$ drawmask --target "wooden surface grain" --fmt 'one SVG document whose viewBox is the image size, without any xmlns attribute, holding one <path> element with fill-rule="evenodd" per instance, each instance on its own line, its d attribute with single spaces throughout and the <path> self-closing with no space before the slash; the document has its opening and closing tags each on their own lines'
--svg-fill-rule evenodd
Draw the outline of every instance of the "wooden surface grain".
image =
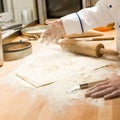
<svg viewBox="0 0 120 120">
<path fill-rule="evenodd" d="M 18 60 L 9 62 L 4 62 L 4 66 L 0 68 L 0 116 L 0 120 L 120 120 L 120 98 L 118 98 L 110 100 L 106 100 L 106 101 L 101 98 L 100 99 L 82 98 L 78 98 L 74 97 L 68 102 L 71 104 L 65 104 L 65 106 L 61 106 L 62 104 L 59 106 L 54 105 L 54 100 L 52 104 L 50 103 L 52 102 L 50 97 L 53 93 L 52 94 L 53 91 L 48 92 L 49 96 L 48 95 L 42 94 L 41 89 L 36 89 L 32 87 L 25 83 L 18 81 L 20 80 L 15 80 L 11 79 L 11 75 L 9 80 L 8 77 L 6 81 L 6 77 L 10 75 L 10 73 L 19 67 L 24 60 L 25 59 L 20 59 L 22 60 Z M 116 49 L 115 45 L 116 47 L 115 41 L 111 41 L 109 42 L 105 42 L 105 45 L 107 48 Z M 33 46 L 33 53 L 38 52 L 40 52 L 40 46 L 36 43 L 38 42 L 32 42 Z M 58 95 L 57 97 L 62 94 L 60 91 L 56 92 Z M 64 101 L 60 98 L 60 103 L 64 103 L 65 101 Z M 49 91 L 46 86 L 43 90 Z M 65 97 L 66 96 L 61 96 L 64 98 L 63 100 L 65 100 Z M 19 37 L 15 40 L 19 40 L 20 38 Z M 107 32 L 108 36 L 111 32 L 108 34 Z M 60 107 L 60 109 L 56 108 Z"/>
</svg>

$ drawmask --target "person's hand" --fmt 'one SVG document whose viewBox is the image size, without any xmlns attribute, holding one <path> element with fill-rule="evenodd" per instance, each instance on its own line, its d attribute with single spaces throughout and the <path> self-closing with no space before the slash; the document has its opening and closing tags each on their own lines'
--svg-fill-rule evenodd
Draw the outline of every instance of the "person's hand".
<svg viewBox="0 0 120 120">
<path fill-rule="evenodd" d="M 104 99 L 110 99 L 118 97 L 120 97 L 120 77 L 116 76 L 114 77 L 110 80 L 108 80 L 104 82 L 99 83 L 92 87 L 87 91 L 85 95 L 86 97 L 90 97 L 95 98 L 104 97 Z"/>
<path fill-rule="evenodd" d="M 41 36 L 41 43 L 46 42 L 48 43 L 53 42 L 57 43 L 57 42 L 60 38 L 65 37 L 65 31 L 61 20 L 59 19 L 60 20 L 50 21 L 52 22 L 48 22 L 46 23 L 50 26 L 49 27 Z"/>
</svg>

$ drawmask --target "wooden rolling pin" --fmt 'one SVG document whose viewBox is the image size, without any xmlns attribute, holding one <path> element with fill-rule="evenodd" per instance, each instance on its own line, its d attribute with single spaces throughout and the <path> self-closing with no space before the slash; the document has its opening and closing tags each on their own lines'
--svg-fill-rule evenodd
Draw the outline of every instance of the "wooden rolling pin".
<svg viewBox="0 0 120 120">
<path fill-rule="evenodd" d="M 113 50 L 105 49 L 103 44 L 101 43 L 90 41 L 82 41 L 74 40 L 67 38 L 64 39 L 61 39 L 59 42 L 59 43 L 61 46 L 63 50 L 72 51 L 70 52 L 78 53 L 84 55 L 95 57 L 100 57 L 104 54 L 117 56 L 118 54 L 119 53 Z"/>
</svg>

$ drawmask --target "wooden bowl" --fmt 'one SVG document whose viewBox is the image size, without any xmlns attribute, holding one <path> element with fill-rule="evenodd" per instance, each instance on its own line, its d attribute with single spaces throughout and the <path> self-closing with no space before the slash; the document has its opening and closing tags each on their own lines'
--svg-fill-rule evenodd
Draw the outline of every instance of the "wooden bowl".
<svg viewBox="0 0 120 120">
<path fill-rule="evenodd" d="M 32 44 L 29 42 L 13 42 L 5 44 L 3 46 L 4 60 L 7 61 L 15 60 L 23 58 L 26 56 L 30 55 L 32 52 Z"/>
</svg>

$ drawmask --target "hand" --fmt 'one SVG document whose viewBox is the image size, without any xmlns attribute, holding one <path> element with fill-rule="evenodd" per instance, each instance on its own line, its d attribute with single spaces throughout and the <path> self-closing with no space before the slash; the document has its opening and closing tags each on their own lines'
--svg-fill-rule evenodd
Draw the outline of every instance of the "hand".
<svg viewBox="0 0 120 120">
<path fill-rule="evenodd" d="M 120 77 L 116 76 L 115 76 L 110 80 L 108 80 L 104 82 L 99 83 L 92 87 L 87 91 L 85 95 L 86 97 L 90 97 L 95 98 L 104 97 L 104 99 L 109 99 L 117 97 L 120 97 Z"/>
<path fill-rule="evenodd" d="M 52 42 L 56 42 L 57 44 L 57 42 L 60 38 L 65 37 L 65 31 L 61 20 L 60 19 L 55 21 L 49 22 L 46 23 L 50 26 L 49 27 L 41 36 L 41 43 L 45 42 L 49 43 Z"/>
</svg>

